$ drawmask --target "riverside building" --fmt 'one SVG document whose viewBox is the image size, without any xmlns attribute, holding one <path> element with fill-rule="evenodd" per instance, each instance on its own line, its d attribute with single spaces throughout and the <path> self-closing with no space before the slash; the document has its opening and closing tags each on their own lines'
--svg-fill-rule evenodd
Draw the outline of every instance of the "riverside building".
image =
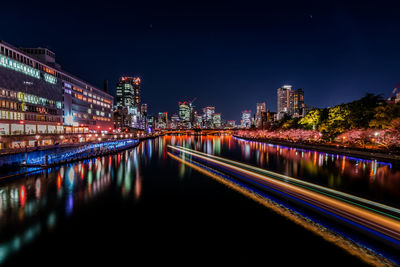
<svg viewBox="0 0 400 267">
<path fill-rule="evenodd" d="M 112 110 L 113 97 L 106 92 L 62 70 L 60 65 L 55 60 L 55 54 L 47 48 L 17 48 L 3 41 L 0 41 L 0 135 L 11 137 L 7 142 L 5 138 L 1 139 L 0 147 L 23 147 L 41 145 L 50 145 L 61 141 L 52 135 L 59 135 L 71 133 L 103 133 L 112 131 L 113 127 Z M 42 138 L 45 134 L 47 139 Z"/>
</svg>

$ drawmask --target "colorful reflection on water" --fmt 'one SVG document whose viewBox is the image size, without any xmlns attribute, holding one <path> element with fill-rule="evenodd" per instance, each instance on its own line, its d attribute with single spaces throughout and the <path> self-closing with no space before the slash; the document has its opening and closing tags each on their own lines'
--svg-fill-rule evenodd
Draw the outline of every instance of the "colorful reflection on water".
<svg viewBox="0 0 400 267">
<path fill-rule="evenodd" d="M 143 145 L 135 149 L 112 156 L 97 158 L 78 163 L 42 171 L 24 178 L 19 178 L 14 181 L 0 183 L 0 230 L 2 234 L 0 238 L 0 264 L 11 255 L 17 252 L 25 245 L 29 244 L 44 231 L 51 231 L 59 220 L 64 220 L 82 206 L 94 200 L 108 190 L 117 190 L 122 198 L 140 199 L 142 190 L 142 178 L 140 172 L 139 153 L 143 154 L 146 146 Z M 151 156 L 151 146 L 149 150 Z"/>
<path fill-rule="evenodd" d="M 229 136 L 171 136 L 164 139 L 173 145 L 178 145 L 198 150 L 207 153 L 233 159 L 244 162 L 293 177 L 299 178 L 332 188 L 364 197 L 369 199 L 399 207 L 400 207 L 400 167 L 386 162 L 364 159 L 314 151 L 245 140 Z"/>
<path fill-rule="evenodd" d="M 0 263 L 4 262 L 10 255 L 14 255 L 26 245 L 31 243 L 45 233 L 55 231 L 59 223 L 64 221 L 82 208 L 111 192 L 125 201 L 141 202 L 146 188 L 143 183 L 150 180 L 156 191 L 158 186 L 168 189 L 174 176 L 182 182 L 196 172 L 185 164 L 176 162 L 167 155 L 166 144 L 183 146 L 219 156 L 241 161 L 290 176 L 303 179 L 361 196 L 380 202 L 400 207 L 400 170 L 398 166 L 382 162 L 347 157 L 317 152 L 241 140 L 228 136 L 183 136 L 167 136 L 143 142 L 136 148 L 111 156 L 101 157 L 39 172 L 0 183 Z M 144 170 L 152 170 L 145 176 Z"/>
</svg>

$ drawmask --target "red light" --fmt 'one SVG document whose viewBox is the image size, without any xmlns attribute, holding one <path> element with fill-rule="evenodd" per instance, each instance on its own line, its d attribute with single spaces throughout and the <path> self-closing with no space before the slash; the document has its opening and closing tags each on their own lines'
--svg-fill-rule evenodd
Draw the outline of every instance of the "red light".
<svg viewBox="0 0 400 267">
<path fill-rule="evenodd" d="M 109 131 L 110 130 L 113 128 L 109 127 Z"/>
<path fill-rule="evenodd" d="M 24 185 L 22 185 L 20 189 L 20 200 L 21 206 L 24 206 L 25 205 L 26 197 L 26 189 Z"/>
<path fill-rule="evenodd" d="M 20 124 L 24 124 L 24 121 L 20 120 L 19 122 Z"/>
<path fill-rule="evenodd" d="M 98 130 L 100 127 L 101 126 L 97 126 Z"/>
</svg>

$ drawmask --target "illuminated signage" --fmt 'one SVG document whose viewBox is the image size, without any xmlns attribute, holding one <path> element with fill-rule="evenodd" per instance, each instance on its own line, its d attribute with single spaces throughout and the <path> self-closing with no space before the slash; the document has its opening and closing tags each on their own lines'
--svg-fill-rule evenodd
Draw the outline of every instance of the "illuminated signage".
<svg viewBox="0 0 400 267">
<path fill-rule="evenodd" d="M 37 70 L 31 67 L 19 62 L 13 60 L 9 58 L 2 55 L 0 55 L 0 66 L 1 66 L 20 72 L 38 79 L 40 79 L 40 74 L 39 70 Z"/>
<path fill-rule="evenodd" d="M 68 83 L 64 82 L 63 84 L 65 88 L 72 89 L 72 85 Z"/>
<path fill-rule="evenodd" d="M 56 84 L 57 82 L 57 78 L 51 75 L 45 73 L 44 76 L 45 81 L 52 84 Z"/>
</svg>

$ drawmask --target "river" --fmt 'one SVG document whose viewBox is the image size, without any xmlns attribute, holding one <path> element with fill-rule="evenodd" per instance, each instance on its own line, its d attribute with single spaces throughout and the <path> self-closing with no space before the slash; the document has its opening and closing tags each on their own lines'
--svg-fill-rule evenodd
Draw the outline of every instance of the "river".
<svg viewBox="0 0 400 267">
<path fill-rule="evenodd" d="M 101 157 L 41 171 L 0 182 L 0 264 L 18 266 L 28 263 L 37 265 L 77 264 L 103 264 L 107 262 L 119 265 L 124 263 L 189 265 L 200 264 L 270 264 L 274 262 L 287 265 L 301 264 L 314 265 L 364 264 L 359 257 L 350 255 L 351 251 L 341 248 L 300 224 L 296 223 L 229 186 L 172 158 L 168 153 L 167 144 L 183 146 L 256 166 L 395 207 L 400 207 L 400 167 L 388 163 L 246 141 L 229 136 L 165 136 L 154 139 L 145 140 L 137 147 L 111 156 Z M 346 228 L 334 228 L 340 232 Z M 327 221 L 327 226 L 336 224 Z"/>
</svg>

